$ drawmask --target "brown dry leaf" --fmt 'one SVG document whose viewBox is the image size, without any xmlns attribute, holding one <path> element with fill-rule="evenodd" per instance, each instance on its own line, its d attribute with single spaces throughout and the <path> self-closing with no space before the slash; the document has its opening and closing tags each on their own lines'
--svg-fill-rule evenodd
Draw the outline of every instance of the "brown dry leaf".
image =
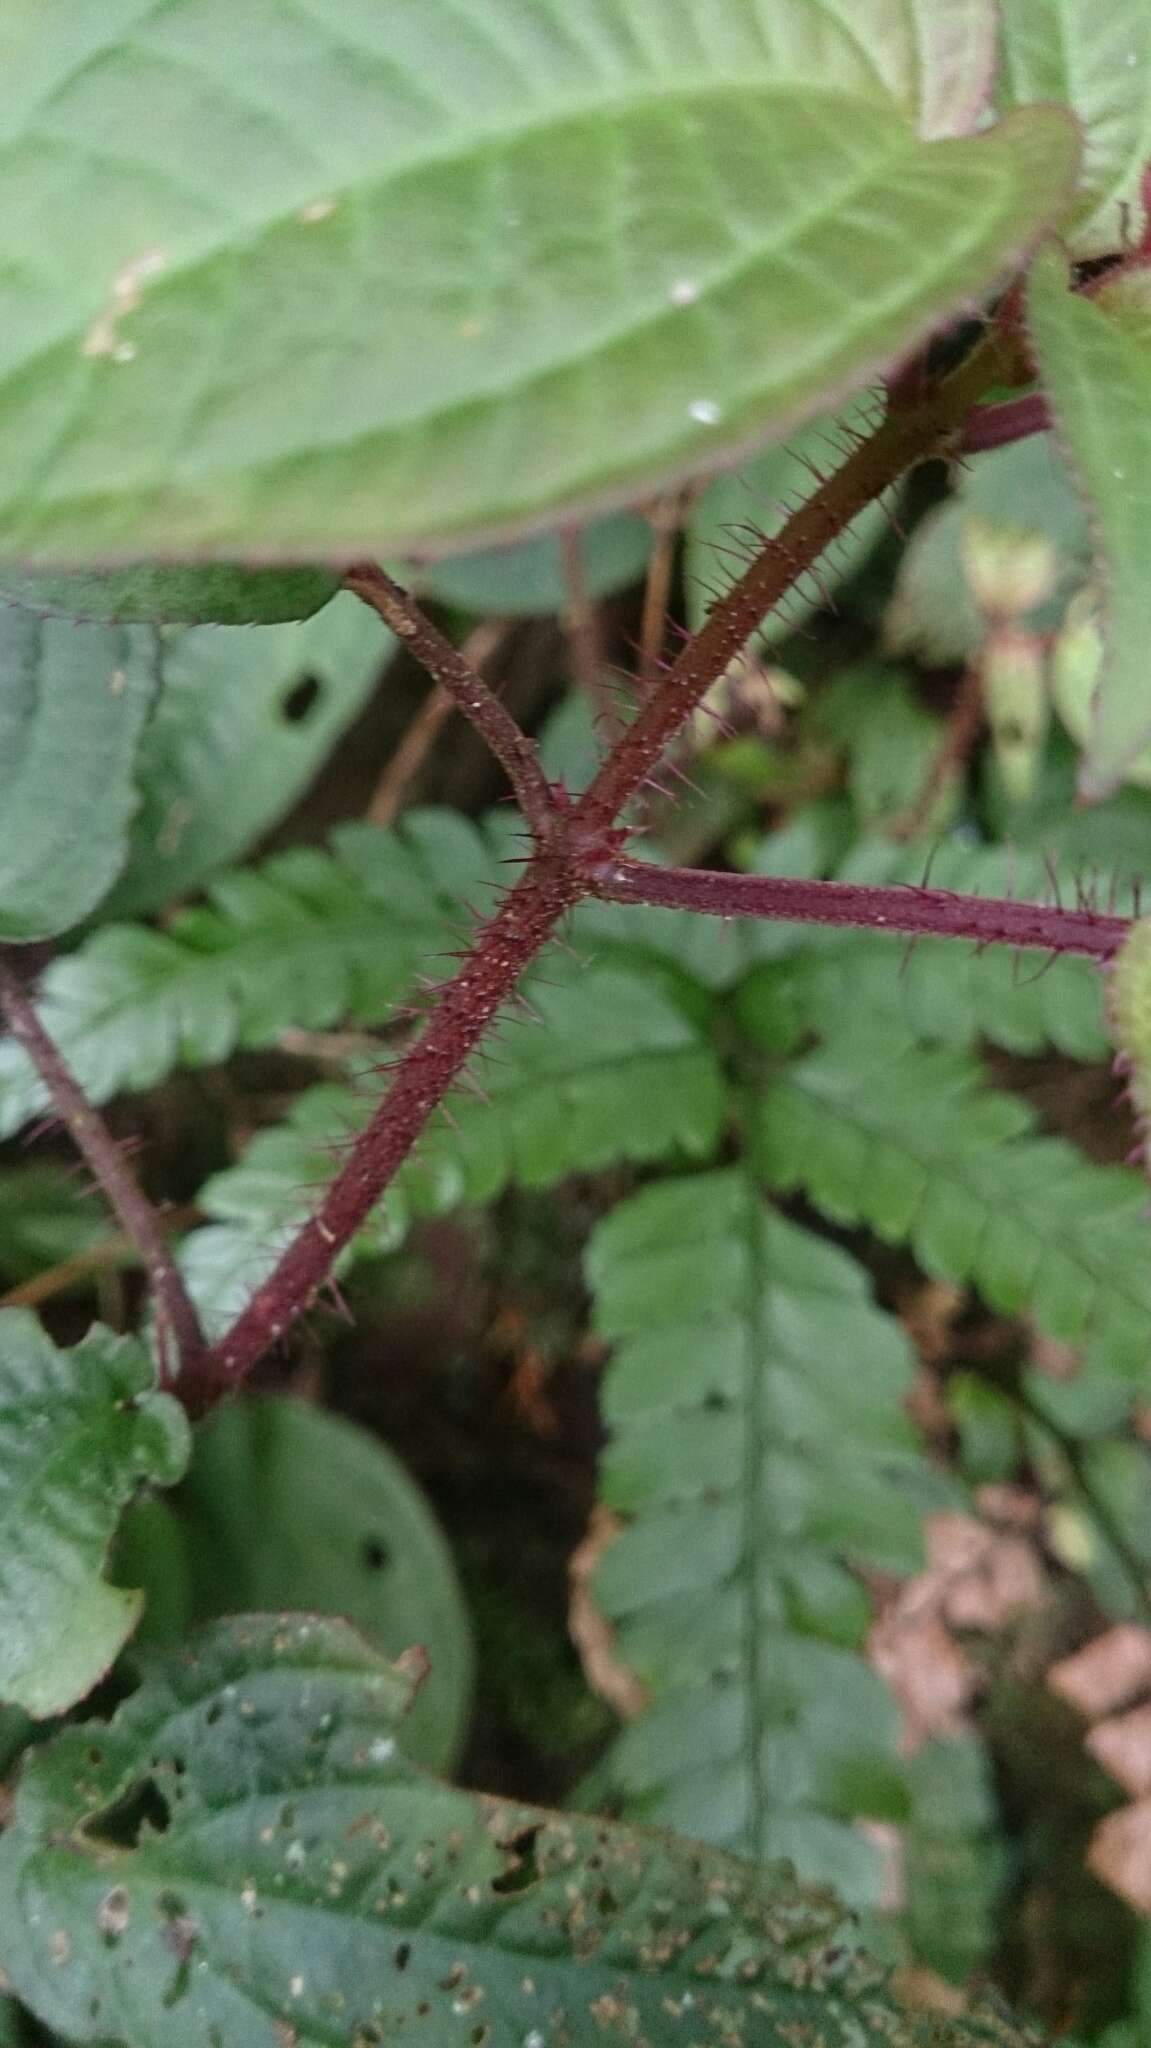
<svg viewBox="0 0 1151 2048">
<path fill-rule="evenodd" d="M 1047 1675 L 1051 1688 L 1092 1722 L 1131 1704 L 1143 1692 L 1151 1689 L 1151 1632 L 1134 1624 L 1120 1624 L 1094 1639 L 1084 1649 L 1054 1665 Z"/>
<path fill-rule="evenodd" d="M 592 1511 L 587 1534 L 573 1554 L 570 1563 L 571 1594 L 569 1606 L 569 1630 L 589 1686 L 625 1721 L 635 1720 L 648 1706 L 649 1696 L 642 1682 L 616 1655 L 615 1632 L 595 1601 L 591 1582 L 598 1563 L 622 1527 L 621 1519 L 599 1504 Z"/>
<path fill-rule="evenodd" d="M 927 1570 L 898 1589 L 873 1627 L 869 1648 L 870 1659 L 897 1698 L 904 1716 L 903 1746 L 912 1753 L 934 1735 L 960 1733 L 980 1678 L 977 1667 L 953 1636 L 953 1629 L 998 1632 L 1021 1610 L 1042 1604 L 1047 1589 L 1037 1552 L 1023 1534 L 994 1528 L 971 1516 L 948 1511 L 925 1518 Z M 1018 1521 L 1035 1519 L 1028 1498 L 1012 1488 L 1011 1499 L 995 1503 L 1009 1511 L 1001 1519 Z"/>
<path fill-rule="evenodd" d="M 1030 1362 L 1034 1369 L 1044 1376 L 1058 1382 L 1065 1382 L 1074 1379 L 1080 1370 L 1082 1359 L 1082 1346 L 1074 1346 L 1033 1327 L 1030 1335 L 1029 1346 Z"/>
<path fill-rule="evenodd" d="M 1140 1914 L 1151 1915 L 1151 1799 L 1145 1799 L 1106 1818 L 1095 1831 L 1086 1861 L 1091 1872 Z"/>
<path fill-rule="evenodd" d="M 922 1593 L 923 1580 L 912 1581 L 890 1610 L 873 1628 L 869 1643 L 869 1658 L 896 1698 L 903 1714 L 903 1747 L 911 1754 L 937 1734 L 956 1735 L 965 1727 L 965 1713 L 978 1684 L 978 1671 L 950 1634 L 938 1614 L 905 1605 L 908 1594 Z"/>
<path fill-rule="evenodd" d="M 1043 1502 L 1036 1493 L 1023 1486 L 1007 1483 L 993 1483 L 979 1488 L 975 1496 L 978 1507 L 989 1522 L 1001 1527 L 1036 1533 L 1042 1529 L 1044 1513 Z"/>
<path fill-rule="evenodd" d="M 952 1627 L 990 1633 L 998 1632 L 1020 1611 L 1041 1604 L 1045 1589 L 1043 1571 L 1033 1546 L 1022 1536 L 994 1529 L 978 1519 L 955 1512 L 928 1517 L 925 1532 L 929 1569 L 940 1575 L 943 1613 Z"/>
<path fill-rule="evenodd" d="M 1086 1746 L 1089 1752 L 1126 1791 L 1137 1798 L 1151 1792 L 1151 1704 L 1144 1704 L 1127 1713 L 1099 1721 L 1086 1736 Z"/>
</svg>

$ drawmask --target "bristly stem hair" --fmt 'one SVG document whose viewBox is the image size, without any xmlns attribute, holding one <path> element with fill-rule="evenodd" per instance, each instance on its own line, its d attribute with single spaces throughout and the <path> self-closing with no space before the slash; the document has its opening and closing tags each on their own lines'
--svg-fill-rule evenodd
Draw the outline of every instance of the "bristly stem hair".
<svg viewBox="0 0 1151 2048">
<path fill-rule="evenodd" d="M 992 329 L 953 372 L 889 409 L 883 421 L 792 514 L 648 691 L 633 722 L 616 740 L 586 792 L 576 800 L 548 781 L 534 746 L 479 673 L 384 570 L 369 562 L 349 569 L 344 582 L 396 633 L 479 732 L 504 769 L 533 838 L 530 860 L 494 915 L 480 926 L 456 974 L 437 993 L 423 1029 L 397 1062 L 386 1094 L 313 1212 L 224 1337 L 205 1351 L 196 1321 L 151 1209 L 59 1057 L 18 979 L 6 977 L 2 995 L 13 1031 L 27 1045 L 52 1097 L 148 1265 L 164 1316 L 181 1349 L 180 1393 L 194 1414 L 240 1384 L 314 1301 L 340 1254 L 366 1220 L 532 963 L 576 904 L 590 894 L 625 902 L 662 902 L 714 914 L 781 918 L 1079 952 L 1104 960 L 1117 949 L 1127 925 L 1122 919 L 910 888 L 886 889 L 656 868 L 624 857 L 625 833 L 619 823 L 684 725 L 760 624 L 863 509 L 888 491 L 911 466 L 959 446 L 971 411 L 1002 378 L 1004 343 Z"/>
</svg>

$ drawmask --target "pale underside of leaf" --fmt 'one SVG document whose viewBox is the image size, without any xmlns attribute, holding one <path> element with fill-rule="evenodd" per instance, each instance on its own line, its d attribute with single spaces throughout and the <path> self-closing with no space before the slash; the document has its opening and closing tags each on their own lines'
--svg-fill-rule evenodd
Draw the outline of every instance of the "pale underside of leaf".
<svg viewBox="0 0 1151 2048">
<path fill-rule="evenodd" d="M 104 917 L 134 916 L 168 906 L 238 858 L 290 808 L 368 697 L 397 643 L 369 609 L 345 593 L 310 620 L 261 630 L 208 628 L 175 633 L 165 642 L 163 687 L 141 744 L 135 772 L 141 804 L 132 824 L 128 862 L 104 907 Z"/>
<path fill-rule="evenodd" d="M 101 0 L 55 0 L 11 85 L 0 142 L 0 553 L 42 563 L 204 554 L 313 560 L 475 543 L 723 463 L 870 379 L 933 326 L 989 288 L 1062 210 L 1079 148 L 1072 124 L 1055 109 L 1030 108 L 983 135 L 928 144 L 917 139 L 920 9 L 888 1 L 710 0 L 705 20 L 684 0 L 540 0 L 527 31 L 517 0 L 404 0 L 385 11 L 328 0 L 278 20 L 197 0 L 104 7 Z"/>
<path fill-rule="evenodd" d="M 130 820 L 136 804 L 133 776 L 138 742 L 158 684 L 161 653 L 151 631 L 39 618 L 12 605 L 0 604 L 0 938 L 13 942 L 53 936 L 80 922 L 99 903 L 125 862 Z"/>
<path fill-rule="evenodd" d="M 1059 438 L 1087 502 L 1102 593 L 1105 653 L 1080 782 L 1082 794 L 1093 799 L 1108 794 L 1151 739 L 1151 690 L 1148 683 L 1147 650 L 1151 643 L 1151 580 L 1147 573 L 1147 536 L 1151 528 L 1151 325 L 1069 291 L 1065 261 L 1053 251 L 1041 254 L 1032 268 L 1028 296 L 1031 339 Z"/>
<path fill-rule="evenodd" d="M 1007 0 L 1002 9 L 1002 71 L 1000 97 L 1006 107 L 1044 100 L 1072 107 L 1084 132 L 1084 155 L 1078 200 L 1067 231 L 1073 254 L 1081 259 L 1117 252 L 1139 240 L 1147 217 L 1141 191 L 1142 172 L 1151 158 L 1151 12 L 1143 0 Z"/>
</svg>

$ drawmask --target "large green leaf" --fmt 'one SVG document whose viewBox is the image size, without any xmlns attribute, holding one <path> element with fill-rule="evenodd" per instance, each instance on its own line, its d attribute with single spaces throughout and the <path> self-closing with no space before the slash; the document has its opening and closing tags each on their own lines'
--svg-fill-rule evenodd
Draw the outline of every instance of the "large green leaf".
<svg viewBox="0 0 1151 2048">
<path fill-rule="evenodd" d="M 619 1738 L 606 1764 L 606 1785 L 634 1814 L 756 1857 L 789 1856 L 805 1880 L 831 1883 L 855 1905 L 877 1901 L 878 1858 L 852 1823 L 857 1816 L 903 1817 L 896 1705 L 858 1653 L 869 1623 L 869 1603 L 848 1562 L 904 1572 L 919 1563 L 924 1480 L 920 1451 L 903 1409 L 911 1358 L 900 1328 L 871 1303 L 866 1275 L 840 1251 L 766 1208 L 749 1177 L 737 1170 L 662 1182 L 629 1199 L 598 1228 L 588 1255 L 599 1332 L 619 1346 L 603 1389 L 610 1444 L 603 1463 L 602 1498 L 630 1520 L 597 1571 L 596 1596 L 617 1629 L 619 1655 L 648 1688 L 651 1705 Z"/>
<path fill-rule="evenodd" d="M 108 1723 L 67 1729 L 28 1761 L 13 1823 L 0 1839 L 0 1964 L 41 2019 L 73 2041 L 127 2040 L 142 2048 L 285 2048 L 286 2041 L 328 2048 L 419 2038 L 433 2048 L 580 2048 L 620 2041 L 681 2048 L 1025 2048 L 1025 2036 L 991 2011 L 951 2022 L 901 2008 L 832 1899 L 799 1891 L 789 1878 L 668 1837 L 469 1795 L 424 1778 L 399 1756 L 395 1734 L 407 1692 L 401 1677 L 342 1625 L 256 1617 L 214 1630 L 195 1651 L 164 1666 Z"/>
<path fill-rule="evenodd" d="M 189 1472 L 175 1493 L 143 1504 L 126 1522 L 115 1556 L 116 1576 L 142 1587 L 148 1602 L 137 1641 L 174 1644 L 194 1627 L 223 1615 L 285 1608 L 345 1617 L 384 1653 L 395 1657 L 418 1644 L 427 1654 L 431 1667 L 404 1725 L 407 1754 L 430 1769 L 447 1771 L 457 1760 L 471 1704 L 473 1656 L 469 1623 L 448 1546 L 422 1493 L 387 1447 L 343 1419 L 299 1401 L 268 1397 L 223 1406 L 196 1429 Z"/>
<path fill-rule="evenodd" d="M 33 1316 L 17 1309 L 0 1311 L 0 1698 L 43 1718 L 63 1711 L 85 1695 L 106 1671 L 139 1618 L 141 1595 L 106 1585 L 101 1572 L 122 1510 L 144 1481 L 172 1484 L 180 1477 L 188 1455 L 188 1430 L 183 1411 L 170 1396 L 153 1391 L 154 1366 L 144 1346 L 96 1326 L 79 1345 L 59 1352 Z"/>
<path fill-rule="evenodd" d="M 1035 1117 L 1022 1099 L 984 1089 L 979 1063 L 963 1053 L 914 1045 L 893 1028 L 864 1027 L 840 1036 L 781 1075 L 762 1098 L 756 1137 L 757 1157 L 777 1187 L 804 1189 L 836 1222 L 868 1225 L 889 1242 L 909 1242 L 926 1271 L 974 1285 L 993 1308 L 1009 1314 L 1027 1310 L 1042 1331 L 1081 1349 L 1084 1368 L 1140 1378 L 1151 1360 L 1151 1265 L 1147 1259 L 1146 1182 L 1130 1169 L 1097 1167 L 1064 1141 L 1034 1135 Z"/>
<path fill-rule="evenodd" d="M 449 1115 L 429 1125 L 359 1244 L 365 1252 L 393 1247 L 414 1215 L 443 1213 L 461 1205 L 489 1203 L 508 1185 L 543 1186 L 572 1173 L 594 1171 L 622 1160 L 646 1162 L 672 1156 L 707 1157 L 719 1140 L 725 1093 L 718 1059 L 698 1025 L 671 1000 L 658 978 L 637 968 L 548 962 L 546 973 L 526 986 L 537 1019 L 513 1007 L 477 1072 L 483 1093 L 458 1092 L 451 1098 Z M 256 1138 L 242 1164 L 214 1177 L 201 1192 L 201 1205 L 220 1222 L 190 1235 L 182 1254 L 185 1272 L 206 1321 L 214 1329 L 236 1314 L 346 1156 L 348 1141 L 368 1118 L 379 1095 L 375 1085 L 321 1087 L 299 1098 L 287 1123 Z"/>
<path fill-rule="evenodd" d="M 135 797 L 132 777 L 139 736 L 157 685 L 159 644 L 149 631 L 41 619 L 17 607 L 0 604 L 0 940 L 21 941 L 54 935 L 80 922 L 99 902 L 124 864 Z"/>
<path fill-rule="evenodd" d="M 1007 0 L 1002 9 L 1002 52 L 1001 103 L 1009 107 L 1044 100 L 1072 106 L 1084 126 L 1085 148 L 1079 198 L 1068 232 L 1073 253 L 1080 258 L 1116 253 L 1140 238 L 1147 218 L 1140 183 L 1151 154 L 1151 14 L 1143 0 L 1020 0 Z"/>
<path fill-rule="evenodd" d="M 1145 274 L 1117 278 L 1092 299 L 1070 292 L 1064 257 L 1047 251 L 1033 265 L 1028 297 L 1032 344 L 1056 425 L 1088 504 L 1103 595 L 1104 654 L 1081 781 L 1083 794 L 1096 798 L 1114 787 L 1151 738 L 1151 695 L 1147 687 L 1145 651 L 1151 639 L 1151 580 L 1147 573 L 1146 538 L 1151 517 L 1151 304 Z"/>
<path fill-rule="evenodd" d="M 172 634 L 165 644 L 164 686 L 140 749 L 136 771 L 142 802 L 133 824 L 127 868 L 104 905 L 104 916 L 138 915 L 171 902 L 235 860 L 288 809 L 363 704 L 396 644 L 367 607 L 345 594 L 307 623 L 252 630 L 208 628 Z"/>
<path fill-rule="evenodd" d="M 308 8 L 221 9 L 218 0 L 47 0 L 41 26 L 7 76 L 0 153 L 0 553 L 40 563 L 194 554 L 315 559 L 463 544 L 718 464 L 861 386 L 947 316 L 991 288 L 1065 209 L 1079 157 L 1074 124 L 1058 108 L 1025 108 L 986 133 L 928 143 L 917 138 L 927 8 L 893 0 L 710 0 L 705 14 L 679 0 L 511 0 L 312 0 Z"/>
</svg>

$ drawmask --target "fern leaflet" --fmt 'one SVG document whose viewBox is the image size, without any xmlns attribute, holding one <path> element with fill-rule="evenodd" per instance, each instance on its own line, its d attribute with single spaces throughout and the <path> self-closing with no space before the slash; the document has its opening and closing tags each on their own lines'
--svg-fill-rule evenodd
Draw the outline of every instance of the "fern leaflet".
<svg viewBox="0 0 1151 2048">
<path fill-rule="evenodd" d="M 510 1011 L 478 1065 L 484 1094 L 457 1093 L 448 1115 L 428 1128 L 358 1246 L 365 1251 L 389 1249 L 400 1241 L 412 1217 L 490 1201 L 512 1182 L 530 1188 L 623 1160 L 707 1157 L 718 1141 L 724 1110 L 723 1078 L 716 1055 L 695 1025 L 651 977 L 613 965 L 587 971 L 567 962 L 560 972 L 528 982 L 528 994 L 542 1028 L 518 1008 Z M 187 1239 L 183 1263 L 203 1311 L 214 1324 L 239 1308 L 312 1206 L 379 1098 L 379 1081 L 368 1076 L 359 1086 L 319 1087 L 300 1097 L 286 1123 L 257 1137 L 241 1165 L 213 1178 L 202 1192 L 201 1203 L 217 1223 Z"/>
<path fill-rule="evenodd" d="M 890 1242 L 909 1242 L 926 1271 L 975 1286 L 992 1308 L 1005 1313 L 1030 1312 L 1045 1333 L 1082 1348 L 1083 1366 L 1133 1376 L 1145 1367 L 1151 1347 L 1151 1266 L 1147 1258 L 1144 1182 L 1133 1171 L 1093 1165 L 1066 1141 L 1035 1135 L 1035 1118 L 1023 1100 L 986 1089 L 981 1066 L 969 1055 L 868 1034 L 836 1039 L 783 1073 L 762 1097 L 757 1118 L 755 1157 L 779 1190 L 803 1189 L 829 1216 L 842 1223 L 867 1225 Z"/>
<path fill-rule="evenodd" d="M 894 1703 L 858 1651 L 869 1621 L 869 1601 L 847 1564 L 859 1559 L 898 1573 L 919 1562 L 921 1509 L 932 1486 L 901 1404 L 911 1365 L 903 1332 L 871 1303 L 866 1276 L 846 1255 L 768 1208 L 741 1168 L 653 1184 L 617 1208 L 597 1230 L 588 1256 L 599 1330 L 617 1346 L 603 1395 L 611 1438 L 601 1481 L 605 1504 L 631 1519 L 597 1570 L 596 1598 L 617 1626 L 620 1655 L 649 1690 L 650 1707 L 619 1736 L 606 1766 L 607 1788 L 636 1816 L 761 1857 L 788 1855 L 811 1881 L 832 1882 L 858 1904 L 875 1900 L 874 1851 L 851 1823 L 858 1814 L 897 1819 L 905 1812 Z"/>
</svg>

